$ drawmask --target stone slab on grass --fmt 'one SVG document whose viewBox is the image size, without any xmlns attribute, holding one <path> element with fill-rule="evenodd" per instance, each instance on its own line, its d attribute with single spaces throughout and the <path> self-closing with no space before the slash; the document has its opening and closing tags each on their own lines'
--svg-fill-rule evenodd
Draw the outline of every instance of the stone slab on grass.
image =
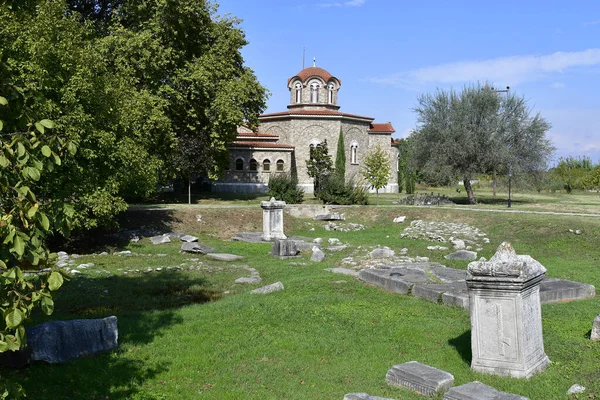
<svg viewBox="0 0 600 400">
<path fill-rule="evenodd" d="M 242 277 L 235 280 L 234 282 L 238 284 L 256 284 L 261 282 L 263 280 L 258 276 L 253 276 L 251 277 Z"/>
<path fill-rule="evenodd" d="M 476 381 L 459 386 L 453 387 L 444 395 L 443 400 L 530 400 L 526 397 L 504 392 L 502 392 L 492 387 Z"/>
<path fill-rule="evenodd" d="M 469 310 L 469 298 L 465 280 L 467 271 L 447 267 L 435 262 L 416 262 L 412 263 L 388 264 L 375 269 L 364 269 L 359 272 L 359 279 L 366 282 L 400 294 L 412 294 L 436 302 L 441 293 L 441 303 L 448 306 L 457 306 Z M 593 285 L 571 281 L 545 277 L 540 284 L 540 300 L 542 304 L 590 298 L 595 296 L 595 289 Z M 442 284 L 453 284 L 448 286 Z"/>
<path fill-rule="evenodd" d="M 590 298 L 595 296 L 595 287 L 592 285 L 571 281 L 545 277 L 540 286 L 540 301 L 542 304 Z"/>
<path fill-rule="evenodd" d="M 244 259 L 244 257 L 242 256 L 232 254 L 224 253 L 210 253 L 206 254 L 206 256 L 214 260 L 221 261 L 227 261 L 229 262 L 234 261 L 238 261 Z"/>
<path fill-rule="evenodd" d="M 469 311 L 469 298 L 468 291 L 465 289 L 464 291 L 452 292 L 447 292 L 442 294 L 442 303 L 446 306 L 452 307 L 454 306 L 463 308 Z"/>
<path fill-rule="evenodd" d="M 438 303 L 442 302 L 442 295 L 449 292 L 450 293 L 454 292 L 458 289 L 464 288 L 466 290 L 467 288 L 465 283 L 455 282 L 456 283 L 436 284 L 419 284 L 413 286 L 411 294 L 416 297 L 422 298 L 433 302 Z"/>
<path fill-rule="evenodd" d="M 596 341 L 600 340 L 600 315 L 599 315 L 593 320 L 593 324 L 590 339 Z"/>
<path fill-rule="evenodd" d="M 279 291 L 284 290 L 284 285 L 280 282 L 276 282 L 276 283 L 259 288 L 251 291 L 252 294 L 268 294 Z"/>
<path fill-rule="evenodd" d="M 349 393 L 344 396 L 343 400 L 393 400 L 395 399 L 388 398 L 384 398 L 377 396 L 372 396 L 366 393 Z"/>
<path fill-rule="evenodd" d="M 465 250 L 459 250 L 455 252 L 447 255 L 446 254 L 445 258 L 451 260 L 464 260 L 469 261 L 476 260 L 477 258 L 477 253 L 473 251 Z"/>
<path fill-rule="evenodd" d="M 52 363 L 62 363 L 101 352 L 107 352 L 117 348 L 118 340 L 117 317 L 113 316 L 101 319 L 82 319 L 78 320 L 46 322 L 26 329 L 27 337 L 27 344 L 32 350 L 32 359 Z"/>
<path fill-rule="evenodd" d="M 359 272 L 351 269 L 345 268 L 328 268 L 324 270 L 327 271 L 337 274 L 340 274 L 345 275 L 358 277 L 359 276 Z"/>
<path fill-rule="evenodd" d="M 198 238 L 194 236 L 189 235 L 185 235 L 181 237 L 180 236 L 180 240 L 184 242 L 197 242 L 198 240 Z"/>
<path fill-rule="evenodd" d="M 181 251 L 190 253 L 199 254 L 204 254 L 213 253 L 217 250 L 215 248 L 196 242 L 184 242 L 181 247 Z"/>
<path fill-rule="evenodd" d="M 238 232 L 235 237 L 234 237 L 230 240 L 235 241 L 239 241 L 253 243 L 263 243 L 265 242 L 262 237 L 263 233 L 261 232 Z"/>
<path fill-rule="evenodd" d="M 393 366 L 386 374 L 386 380 L 389 385 L 403 387 L 424 395 L 431 396 L 436 394 L 445 392 L 453 386 L 454 382 L 454 377 L 449 373 L 430 366 L 425 365 L 415 361 L 405 363 Z"/>
<path fill-rule="evenodd" d="M 171 241 L 169 236 L 167 235 L 160 235 L 158 236 L 154 236 L 149 238 L 153 245 L 161 244 L 170 243 Z"/>
</svg>

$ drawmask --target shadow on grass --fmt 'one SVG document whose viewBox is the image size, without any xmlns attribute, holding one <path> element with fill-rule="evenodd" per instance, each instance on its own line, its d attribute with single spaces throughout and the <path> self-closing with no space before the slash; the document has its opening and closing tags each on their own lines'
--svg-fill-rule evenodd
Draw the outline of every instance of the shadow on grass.
<svg viewBox="0 0 600 400">
<path fill-rule="evenodd" d="M 144 382 L 159 383 L 154 381 L 159 374 L 169 369 L 169 362 L 145 362 L 136 354 L 142 346 L 165 334 L 171 327 L 184 321 L 175 308 L 190 304 L 207 302 L 218 298 L 217 294 L 209 289 L 204 279 L 191 277 L 178 271 L 164 271 L 160 273 L 132 276 L 114 276 L 103 278 L 77 278 L 65 283 L 64 287 L 59 290 L 55 299 L 56 311 L 50 318 L 37 315 L 34 324 L 46 320 L 64 320 L 86 318 L 101 318 L 113 315 L 118 317 L 119 349 L 113 353 L 84 358 L 61 365 L 52 365 L 37 361 L 24 370 L 1 370 L 0 375 L 21 384 L 32 399 L 119 399 L 138 398 L 135 393 L 140 393 L 140 398 L 152 400 L 165 397 L 154 397 L 146 385 L 141 393 Z"/>
<path fill-rule="evenodd" d="M 459 336 L 455 338 L 448 341 L 449 344 L 455 348 L 463 360 L 468 365 L 470 365 L 472 360 L 471 339 L 471 330 L 468 330 Z"/>
<path fill-rule="evenodd" d="M 123 248 L 128 245 L 133 237 L 148 237 L 164 233 L 171 232 L 173 224 L 182 222 L 175 217 L 172 210 L 154 209 L 150 210 L 138 209 L 130 209 L 118 215 L 117 220 L 117 225 L 112 228 L 97 228 L 85 231 L 75 232 L 67 239 L 58 236 L 50 239 L 49 244 L 50 248 L 55 251 L 62 250 L 71 253 L 89 253 L 106 251 Z"/>
<path fill-rule="evenodd" d="M 477 204 L 488 205 L 507 206 L 508 199 L 501 197 L 476 197 Z M 456 196 L 454 197 L 449 197 L 449 200 L 458 205 L 469 205 L 468 197 L 462 196 Z M 511 201 L 512 204 L 526 204 L 530 202 L 526 201 L 515 201 L 513 198 Z"/>
</svg>

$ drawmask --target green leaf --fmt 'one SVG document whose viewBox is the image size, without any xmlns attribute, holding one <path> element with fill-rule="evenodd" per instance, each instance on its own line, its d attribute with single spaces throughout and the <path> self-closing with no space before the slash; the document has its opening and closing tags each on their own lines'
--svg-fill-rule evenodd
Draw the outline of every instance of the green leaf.
<svg viewBox="0 0 600 400">
<path fill-rule="evenodd" d="M 35 125 L 36 129 L 41 133 L 43 134 L 44 132 L 44 124 L 43 126 L 40 122 L 36 122 Z"/>
<path fill-rule="evenodd" d="M 69 142 L 67 149 L 71 155 L 75 155 L 77 151 L 77 147 L 73 142 Z"/>
<path fill-rule="evenodd" d="M 52 313 L 54 309 L 54 303 L 51 297 L 49 297 L 43 296 L 41 302 L 41 307 L 43 312 L 47 315 L 53 314 Z"/>
<path fill-rule="evenodd" d="M 12 242 L 15 235 L 16 230 L 11 230 L 4 240 L 3 242 L 4 244 L 8 244 Z"/>
<path fill-rule="evenodd" d="M 55 127 L 55 123 L 52 121 L 48 119 L 44 119 L 38 122 L 45 127 L 51 129 Z"/>
<path fill-rule="evenodd" d="M 48 279 L 48 286 L 51 291 L 53 291 L 57 290 L 61 287 L 63 283 L 63 279 L 62 275 L 58 272 L 57 271 L 53 271 L 50 275 Z"/>
<path fill-rule="evenodd" d="M 8 105 L 8 103 L 7 99 L 1 96 L 0 97 L 0 105 Z"/>
<path fill-rule="evenodd" d="M 32 167 L 27 167 L 28 173 L 28 174 L 34 181 L 38 181 L 40 178 L 40 171 L 37 169 Z"/>
<path fill-rule="evenodd" d="M 19 256 L 23 256 L 25 244 L 23 240 L 20 236 L 15 236 L 14 239 L 13 243 L 13 247 L 10 249 L 13 251 Z"/>
<path fill-rule="evenodd" d="M 50 157 L 51 155 L 51 150 L 49 146 L 45 145 L 44 145 L 41 150 L 42 154 L 46 157 Z"/>
<path fill-rule="evenodd" d="M 3 127 L 3 122 L 4 121 L 0 120 L 0 131 L 2 131 Z"/>
<path fill-rule="evenodd" d="M 17 308 L 16 308 L 7 313 L 5 317 L 6 324 L 8 329 L 14 329 L 18 327 L 22 322 L 24 318 L 22 317 L 24 317 L 21 311 Z"/>
<path fill-rule="evenodd" d="M 45 231 L 48 231 L 50 226 L 49 220 L 47 216 L 42 212 L 38 212 L 38 220 Z"/>
<path fill-rule="evenodd" d="M 25 149 L 24 145 L 20 142 L 18 142 L 17 145 L 17 151 L 18 157 L 23 157 L 25 154 Z"/>
<path fill-rule="evenodd" d="M 34 205 L 30 207 L 27 213 L 27 215 L 30 219 L 31 218 L 35 215 L 38 210 L 38 207 L 35 205 Z"/>
<path fill-rule="evenodd" d="M 3 155 L 0 155 L 0 165 L 3 169 L 4 168 L 8 167 L 10 163 L 8 159 Z"/>
<path fill-rule="evenodd" d="M 8 349 L 8 343 L 4 341 L 0 341 L 0 353 L 6 352 Z"/>
<path fill-rule="evenodd" d="M 60 166 L 61 165 L 61 161 L 60 157 L 56 154 L 53 153 L 53 156 L 55 164 Z"/>
<path fill-rule="evenodd" d="M 7 267 L 6 263 L 2 260 L 0 260 L 0 268 L 5 268 L 3 269 L 7 268 Z"/>
</svg>

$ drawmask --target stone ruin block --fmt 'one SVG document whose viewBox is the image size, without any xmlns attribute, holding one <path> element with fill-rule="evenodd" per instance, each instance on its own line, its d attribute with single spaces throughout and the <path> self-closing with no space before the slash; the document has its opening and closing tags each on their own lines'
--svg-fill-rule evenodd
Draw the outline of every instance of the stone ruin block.
<svg viewBox="0 0 600 400">
<path fill-rule="evenodd" d="M 510 243 L 504 242 L 499 246 L 495 255 L 488 261 L 480 261 L 469 263 L 466 280 L 469 291 L 470 314 L 471 318 L 472 369 L 478 372 L 518 378 L 528 378 L 537 373 L 543 371 L 550 362 L 544 350 L 539 289 L 540 283 L 544 277 L 546 270 L 541 264 L 528 255 L 517 255 Z"/>
<path fill-rule="evenodd" d="M 594 319 L 590 338 L 590 339 L 596 341 L 600 340 L 600 315 L 599 315 Z"/>
<path fill-rule="evenodd" d="M 476 381 L 459 386 L 453 387 L 444 395 L 443 400 L 530 400 L 526 397 L 504 392 L 502 392 L 492 387 Z"/>
<path fill-rule="evenodd" d="M 272 249 L 272 255 L 279 257 L 293 257 L 297 256 L 300 252 L 298 248 L 295 240 L 287 239 L 284 240 L 276 239 L 273 244 Z"/>
<path fill-rule="evenodd" d="M 389 385 L 403 387 L 425 395 L 430 396 L 445 392 L 453 386 L 454 382 L 454 377 L 450 373 L 413 361 L 405 363 L 393 366 L 386 374 L 386 380 Z"/>
</svg>

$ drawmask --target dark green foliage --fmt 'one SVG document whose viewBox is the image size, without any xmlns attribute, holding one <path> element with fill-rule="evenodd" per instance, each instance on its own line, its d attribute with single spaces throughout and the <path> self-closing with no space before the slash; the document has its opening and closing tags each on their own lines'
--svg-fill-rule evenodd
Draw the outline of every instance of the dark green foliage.
<svg viewBox="0 0 600 400">
<path fill-rule="evenodd" d="M 176 175 L 189 176 L 191 171 L 215 178 L 226 168 L 228 161 L 227 145 L 236 138 L 236 127 L 244 122 L 256 126 L 258 114 L 264 109 L 266 92 L 249 68 L 245 67 L 240 50 L 246 42 L 238 20 L 230 16 L 218 16 L 216 4 L 203 0 L 176 1 L 164 0 L 135 1 L 131 0 L 89 1 L 81 0 L 0 2 L 0 91 L 11 103 L 10 115 L 0 117 L 8 123 L 5 130 L 11 131 L 43 116 L 56 122 L 54 133 L 61 138 L 76 143 L 80 150 L 65 162 L 61 174 L 49 173 L 40 193 L 53 198 L 69 198 L 75 209 L 74 222 L 76 227 L 87 229 L 110 223 L 116 214 L 127 207 L 126 201 L 136 201 L 151 198 L 161 178 Z M 190 142 L 194 143 L 196 154 L 189 158 Z"/>
<path fill-rule="evenodd" d="M 362 182 L 357 182 L 354 176 L 347 181 L 338 178 L 336 173 L 328 178 L 323 184 L 319 193 L 319 198 L 325 204 L 352 205 L 368 205 L 368 187 Z"/>
<path fill-rule="evenodd" d="M 269 189 L 267 193 L 268 196 L 273 197 L 277 200 L 285 201 L 288 204 L 300 204 L 303 200 L 304 193 L 302 189 L 298 187 L 298 180 L 287 173 L 276 173 L 271 175 L 268 183 Z"/>
<path fill-rule="evenodd" d="M 589 158 L 585 157 L 580 158 L 570 157 L 560 158 L 558 165 L 550 171 L 555 180 L 561 183 L 565 191 L 570 194 L 575 189 L 581 190 L 582 189 L 593 188 L 593 176 L 592 172 L 594 168 L 593 164 Z"/>
<path fill-rule="evenodd" d="M 345 146 L 343 133 L 342 128 L 340 128 L 339 137 L 337 146 L 337 150 L 335 164 L 335 174 L 343 181 L 345 181 L 345 171 L 346 163 Z"/>
<path fill-rule="evenodd" d="M 315 146 L 310 148 L 310 159 L 306 161 L 308 176 L 314 179 L 314 191 L 315 197 L 319 198 L 319 193 L 322 189 L 323 184 L 334 171 L 333 165 L 331 157 L 328 153 L 327 139 Z"/>
</svg>

